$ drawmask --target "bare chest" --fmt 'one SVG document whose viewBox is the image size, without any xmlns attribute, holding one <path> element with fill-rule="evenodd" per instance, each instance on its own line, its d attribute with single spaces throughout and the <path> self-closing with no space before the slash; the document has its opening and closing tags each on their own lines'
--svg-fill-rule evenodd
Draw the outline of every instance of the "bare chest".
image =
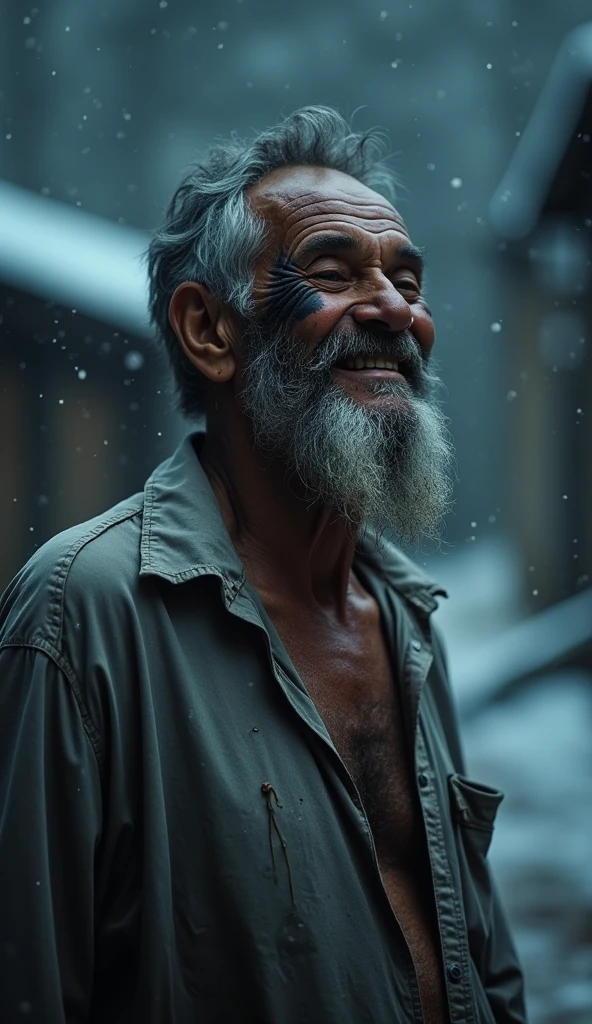
<svg viewBox="0 0 592 1024">
<path fill-rule="evenodd" d="M 375 637 L 359 637 L 357 645 L 350 645 L 349 640 L 334 644 L 306 643 L 289 628 L 284 628 L 282 640 L 310 695 L 336 748 L 359 791 L 374 837 L 382 868 L 403 867 L 413 864 L 420 845 L 420 819 L 414 790 L 411 754 L 404 724 L 402 704 L 385 643 L 379 628 Z"/>
</svg>

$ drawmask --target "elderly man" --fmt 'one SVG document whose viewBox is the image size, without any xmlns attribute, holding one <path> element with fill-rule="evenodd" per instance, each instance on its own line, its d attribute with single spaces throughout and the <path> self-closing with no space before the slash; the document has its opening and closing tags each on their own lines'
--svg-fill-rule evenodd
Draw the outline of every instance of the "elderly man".
<svg viewBox="0 0 592 1024">
<path fill-rule="evenodd" d="M 466 778 L 441 645 L 430 621 L 440 590 L 384 534 L 403 540 L 435 535 L 450 502 L 452 453 L 430 363 L 435 328 L 422 291 L 423 258 L 390 200 L 394 186 L 372 136 L 353 135 L 340 115 L 327 108 L 304 108 L 248 143 L 219 144 L 178 189 L 149 251 L 152 317 L 170 355 L 183 413 L 206 420 L 149 479 L 144 490 L 88 523 L 66 531 L 38 550 L 3 596 L 1 641 L 0 860 L 2 1023 L 185 1024 L 519 1024 L 524 1018 L 521 972 L 485 859 L 501 794 Z"/>
</svg>

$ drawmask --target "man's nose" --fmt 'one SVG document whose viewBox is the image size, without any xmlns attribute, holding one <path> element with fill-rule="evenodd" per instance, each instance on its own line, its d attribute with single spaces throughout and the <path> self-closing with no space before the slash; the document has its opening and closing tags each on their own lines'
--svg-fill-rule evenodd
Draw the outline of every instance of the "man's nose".
<svg viewBox="0 0 592 1024">
<path fill-rule="evenodd" d="M 396 333 L 409 328 L 413 319 L 410 305 L 390 281 L 384 279 L 384 283 L 374 288 L 371 295 L 369 294 L 366 301 L 359 301 L 351 311 L 351 315 L 357 323 L 369 326 L 373 323 L 381 328 Z"/>
</svg>

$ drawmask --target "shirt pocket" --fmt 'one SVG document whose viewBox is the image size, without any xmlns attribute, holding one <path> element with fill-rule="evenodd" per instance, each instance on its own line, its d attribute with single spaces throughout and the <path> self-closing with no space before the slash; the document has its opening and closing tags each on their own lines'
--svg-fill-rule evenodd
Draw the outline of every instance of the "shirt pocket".
<svg viewBox="0 0 592 1024">
<path fill-rule="evenodd" d="M 491 842 L 495 820 L 499 806 L 504 797 L 502 792 L 484 784 L 473 781 L 459 774 L 453 774 L 448 777 L 449 789 L 453 818 L 460 827 L 463 836 L 478 854 L 485 857 Z"/>
<path fill-rule="evenodd" d="M 498 808 L 504 795 L 492 787 L 476 782 L 458 774 L 448 775 L 449 797 L 454 828 L 463 903 L 470 953 L 480 973 L 486 969 L 487 951 L 492 923 L 492 886 L 487 857 Z"/>
</svg>

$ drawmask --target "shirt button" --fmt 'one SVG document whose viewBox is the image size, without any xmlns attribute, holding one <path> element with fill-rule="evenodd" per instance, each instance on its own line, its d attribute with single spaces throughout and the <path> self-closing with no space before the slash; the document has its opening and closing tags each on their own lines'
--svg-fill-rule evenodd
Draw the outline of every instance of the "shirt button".
<svg viewBox="0 0 592 1024">
<path fill-rule="evenodd" d="M 449 980 L 454 983 L 458 983 L 462 977 L 462 970 L 459 964 L 455 963 L 450 963 L 452 964 L 447 965 L 446 972 Z"/>
<path fill-rule="evenodd" d="M 425 788 L 428 784 L 428 778 L 426 774 L 421 772 L 418 776 L 418 781 L 419 785 L 421 788 Z"/>
<path fill-rule="evenodd" d="M 412 642 L 412 646 L 415 651 L 421 651 L 422 647 L 421 643 L 417 640 Z"/>
</svg>

